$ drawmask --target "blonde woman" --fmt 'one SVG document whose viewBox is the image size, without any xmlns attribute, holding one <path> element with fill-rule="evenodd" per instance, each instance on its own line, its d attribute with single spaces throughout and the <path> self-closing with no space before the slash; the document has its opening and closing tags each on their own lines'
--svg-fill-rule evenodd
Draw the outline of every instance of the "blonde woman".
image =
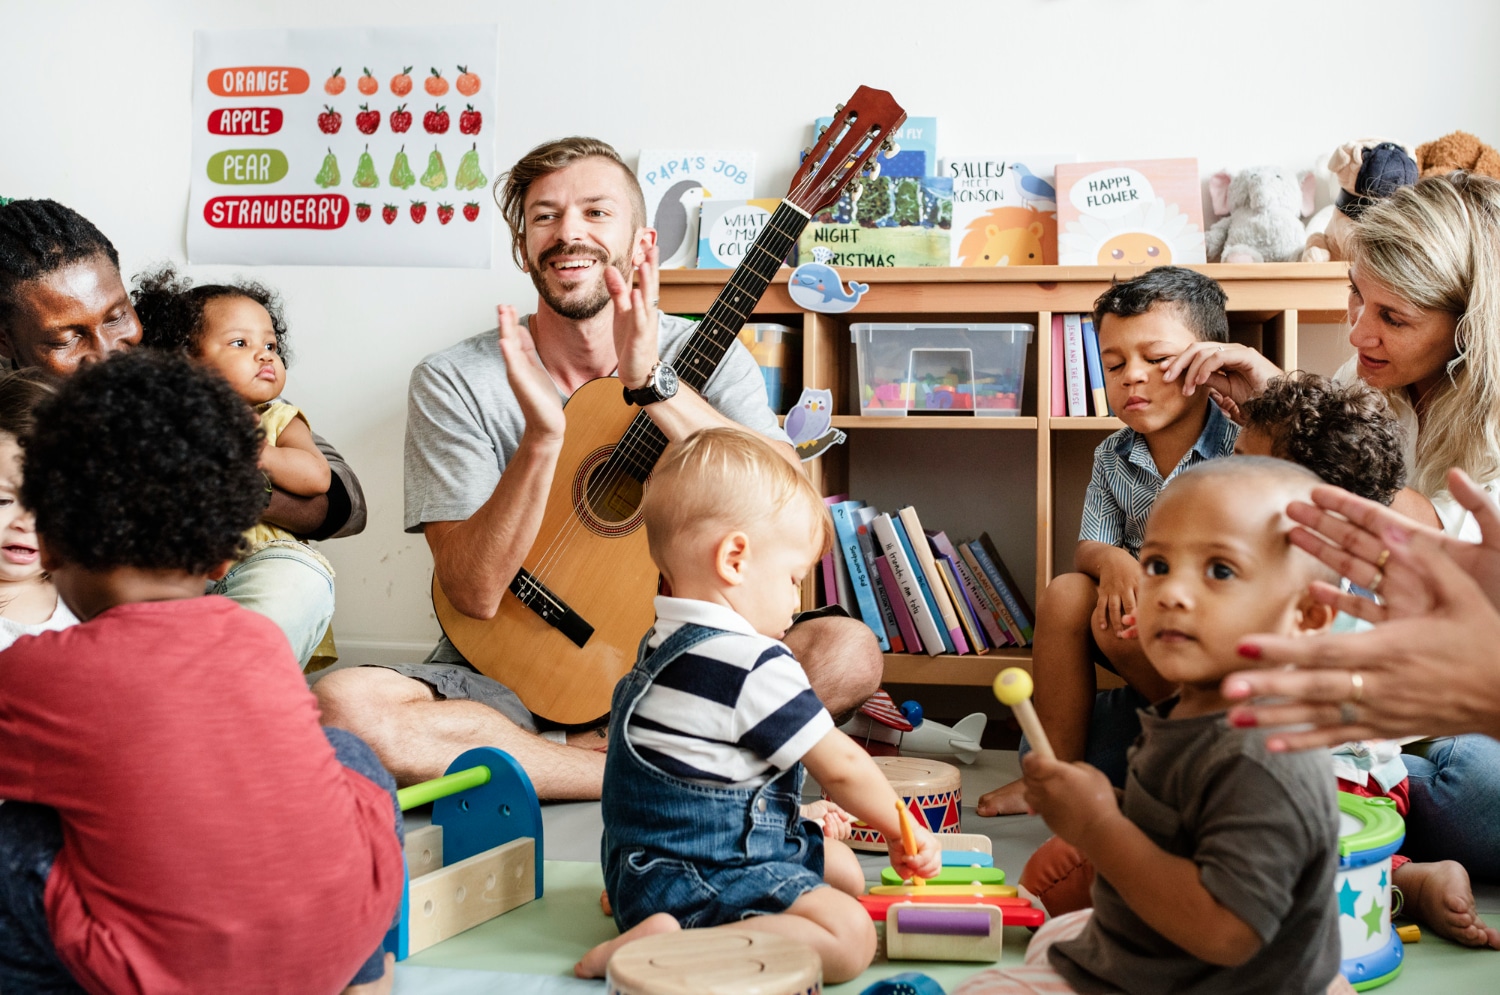
<svg viewBox="0 0 1500 995">
<path fill-rule="evenodd" d="M 1463 470 L 1481 491 L 1493 495 L 1500 483 L 1500 181 L 1462 173 L 1427 178 L 1366 209 L 1354 225 L 1350 248 L 1349 339 L 1357 354 L 1336 373 L 1336 380 L 1360 379 L 1383 392 L 1407 430 L 1408 484 L 1427 500 L 1392 508 L 1456 538 L 1477 542 L 1482 538 L 1473 513 L 1453 497 L 1446 479 L 1451 467 Z M 1500 881 L 1500 742 L 1483 735 L 1463 735 L 1408 746 L 1403 758 L 1410 776 L 1410 808 L 1404 852 L 1418 862 L 1457 860 L 1482 880 Z M 1245 346 L 1198 343 L 1167 366 L 1163 379 L 1182 378 L 1185 394 L 1205 386 L 1229 407 L 1259 393 L 1279 370 L 1261 355 Z M 1475 945 L 1500 946 L 1500 932 L 1479 926 L 1465 882 L 1452 879 L 1440 889 L 1453 900 L 1448 922 L 1432 923 L 1444 934 Z"/>
</svg>

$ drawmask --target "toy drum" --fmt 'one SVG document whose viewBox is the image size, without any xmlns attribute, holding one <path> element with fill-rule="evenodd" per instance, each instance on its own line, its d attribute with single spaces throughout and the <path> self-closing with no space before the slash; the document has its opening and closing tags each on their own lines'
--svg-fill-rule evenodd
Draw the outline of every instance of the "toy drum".
<svg viewBox="0 0 1500 995">
<path fill-rule="evenodd" d="M 687 930 L 648 937 L 621 947 L 609 960 L 605 976 L 608 995 L 819 995 L 821 991 L 821 962 L 811 947 L 774 934 L 749 931 Z"/>
<path fill-rule="evenodd" d="M 1338 791 L 1340 814 L 1339 860 L 1335 881 L 1342 952 L 1341 972 L 1358 991 L 1376 987 L 1395 979 L 1401 971 L 1404 955 L 1403 944 L 1391 926 L 1391 857 L 1404 840 L 1404 823 L 1390 798 L 1365 798 Z"/>
<path fill-rule="evenodd" d="M 885 775 L 916 821 L 935 834 L 956 834 L 960 832 L 961 777 L 958 767 L 939 761 L 910 757 L 895 756 L 871 758 Z M 881 833 L 862 822 L 855 822 L 848 843 L 854 849 L 875 852 L 886 852 L 887 846 Z"/>
</svg>

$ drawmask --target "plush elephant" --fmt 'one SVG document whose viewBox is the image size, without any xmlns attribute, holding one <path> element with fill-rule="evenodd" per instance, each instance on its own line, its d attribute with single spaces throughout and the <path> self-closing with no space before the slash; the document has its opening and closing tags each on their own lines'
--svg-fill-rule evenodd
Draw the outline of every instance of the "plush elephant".
<svg viewBox="0 0 1500 995">
<path fill-rule="evenodd" d="M 1214 213 L 1221 218 L 1205 234 L 1209 262 L 1239 263 L 1291 261 L 1300 258 L 1306 239 L 1306 231 L 1301 219 L 1312 214 L 1315 178 L 1310 172 L 1296 173 L 1274 166 L 1262 166 L 1245 170 L 1232 177 L 1225 171 L 1210 177 L 1209 186 Z"/>
</svg>

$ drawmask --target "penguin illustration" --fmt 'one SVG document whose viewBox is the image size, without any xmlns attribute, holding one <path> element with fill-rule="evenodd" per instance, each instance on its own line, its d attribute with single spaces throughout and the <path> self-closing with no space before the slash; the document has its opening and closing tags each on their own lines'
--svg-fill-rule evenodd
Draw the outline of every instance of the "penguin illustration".
<svg viewBox="0 0 1500 995">
<path fill-rule="evenodd" d="M 689 227 L 696 219 L 703 200 L 711 194 L 699 182 L 690 179 L 678 182 L 665 192 L 657 207 L 653 225 L 658 234 L 657 244 L 663 269 L 685 267 L 689 260 L 696 257 L 697 239 L 690 236 Z"/>
</svg>

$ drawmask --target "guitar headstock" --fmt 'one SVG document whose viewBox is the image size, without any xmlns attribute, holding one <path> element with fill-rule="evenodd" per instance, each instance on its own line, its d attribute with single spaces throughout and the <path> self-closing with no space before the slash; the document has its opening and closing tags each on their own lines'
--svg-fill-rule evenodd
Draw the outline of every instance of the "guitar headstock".
<svg viewBox="0 0 1500 995">
<path fill-rule="evenodd" d="M 833 204 L 848 184 L 865 170 L 870 161 L 881 148 L 891 149 L 890 137 L 904 122 L 906 114 L 887 91 L 860 86 L 846 104 L 840 106 L 830 126 L 821 134 L 795 174 L 786 199 L 811 215 Z M 878 176 L 878 163 L 873 168 Z"/>
</svg>

